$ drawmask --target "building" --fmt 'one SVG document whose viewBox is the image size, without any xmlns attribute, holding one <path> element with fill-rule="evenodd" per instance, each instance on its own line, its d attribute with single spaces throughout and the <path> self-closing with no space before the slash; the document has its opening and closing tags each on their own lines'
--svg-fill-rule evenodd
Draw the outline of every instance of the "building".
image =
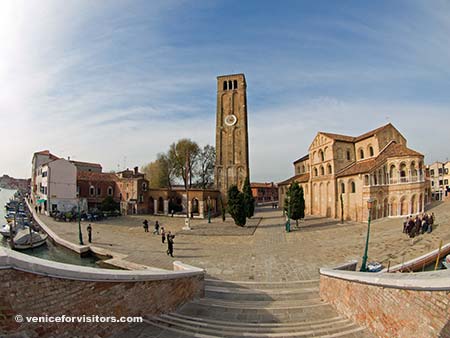
<svg viewBox="0 0 450 338">
<path fill-rule="evenodd" d="M 257 204 L 273 203 L 277 203 L 278 201 L 278 186 L 272 182 L 270 183 L 261 183 L 253 182 L 255 183 L 251 183 L 251 188 L 253 197 L 254 197 Z"/>
<path fill-rule="evenodd" d="M 438 162 L 438 161 L 428 166 L 430 178 L 432 199 L 435 200 L 447 200 L 450 196 L 450 187 L 449 185 L 450 175 L 449 171 L 450 167 L 450 161 L 444 162 Z"/>
<path fill-rule="evenodd" d="M 305 201 L 306 214 L 337 218 L 359 221 L 366 220 L 368 216 L 367 201 L 373 199 L 372 219 L 390 216 L 403 216 L 423 212 L 425 204 L 429 203 L 431 194 L 425 172 L 424 155 L 408 148 L 406 139 L 391 123 L 356 137 L 322 132 L 318 132 L 309 148 L 308 154 L 294 162 L 294 176 L 278 184 L 279 188 L 280 206 L 283 206 L 286 193 L 290 184 L 295 181 L 301 185 L 304 191 Z"/>
<path fill-rule="evenodd" d="M 232 185 L 237 185 L 241 191 L 245 180 L 249 175 L 248 127 L 247 118 L 246 82 L 244 74 L 234 74 L 232 75 L 217 76 L 217 99 L 216 122 L 216 154 L 215 177 L 215 186 L 221 193 L 222 197 L 225 201 L 228 189 Z"/>
<path fill-rule="evenodd" d="M 75 165 L 69 161 L 64 159 L 58 158 L 42 164 L 38 167 L 37 174 L 35 177 L 35 183 L 37 187 L 34 197 L 38 203 L 42 205 L 44 212 L 59 211 L 67 212 L 72 210 L 76 206 L 78 201 L 77 196 L 77 169 Z"/>
</svg>

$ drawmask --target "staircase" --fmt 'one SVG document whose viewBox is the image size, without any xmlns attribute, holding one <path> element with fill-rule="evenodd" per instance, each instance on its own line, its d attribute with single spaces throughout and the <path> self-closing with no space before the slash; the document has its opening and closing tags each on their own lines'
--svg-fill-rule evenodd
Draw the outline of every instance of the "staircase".
<svg viewBox="0 0 450 338">
<path fill-rule="evenodd" d="M 205 283 L 205 297 L 186 304 L 175 312 L 154 317 L 146 317 L 142 323 L 119 335 L 123 337 L 156 337 L 160 338 L 209 337 L 313 337 L 374 338 L 365 328 L 358 326 L 348 319 L 337 314 L 332 306 L 320 300 L 318 280 L 310 280 L 281 283 L 236 282 L 208 279 Z"/>
</svg>

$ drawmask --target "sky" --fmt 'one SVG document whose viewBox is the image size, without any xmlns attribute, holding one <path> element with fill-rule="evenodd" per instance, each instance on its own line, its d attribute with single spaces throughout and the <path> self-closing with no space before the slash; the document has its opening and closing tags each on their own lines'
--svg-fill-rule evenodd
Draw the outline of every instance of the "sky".
<svg viewBox="0 0 450 338">
<path fill-rule="evenodd" d="M 450 2 L 445 0 L 421 1 L 218 1 L 214 0 L 182 1 L 97 1 L 1 0 L 0 8 L 0 173 L 20 177 L 30 177 L 32 153 L 47 149 L 59 156 L 101 163 L 105 171 L 141 166 L 154 160 L 157 153 L 166 151 L 171 143 L 186 136 L 202 145 L 215 144 L 216 80 L 217 75 L 245 73 L 247 86 L 251 181 L 277 182 L 292 176 L 294 160 L 304 155 L 317 132 L 324 131 L 356 136 L 390 122 L 407 138 L 409 147 L 425 154 L 426 163 L 449 159 L 450 78 Z"/>
</svg>

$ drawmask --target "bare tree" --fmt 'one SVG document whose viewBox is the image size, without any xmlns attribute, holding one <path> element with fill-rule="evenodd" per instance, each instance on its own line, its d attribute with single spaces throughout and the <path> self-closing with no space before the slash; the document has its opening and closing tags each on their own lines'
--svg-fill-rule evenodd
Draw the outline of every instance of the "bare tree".
<svg viewBox="0 0 450 338">
<path fill-rule="evenodd" d="M 196 159 L 196 168 L 195 172 L 197 177 L 196 185 L 201 188 L 204 189 L 211 187 L 213 183 L 214 179 L 214 172 L 215 160 L 216 156 L 214 147 L 210 145 L 206 145 L 200 150 Z"/>
</svg>

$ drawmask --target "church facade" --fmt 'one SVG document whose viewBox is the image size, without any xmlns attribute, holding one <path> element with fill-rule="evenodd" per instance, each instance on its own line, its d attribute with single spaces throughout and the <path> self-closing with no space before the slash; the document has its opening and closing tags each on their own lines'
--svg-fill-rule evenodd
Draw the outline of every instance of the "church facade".
<svg viewBox="0 0 450 338">
<path fill-rule="evenodd" d="M 373 199 L 372 219 L 387 217 L 405 216 L 422 212 L 426 204 L 430 202 L 429 180 L 426 175 L 423 155 L 407 147 L 407 140 L 391 123 L 356 137 L 322 132 L 318 132 L 309 148 L 308 154 L 294 162 L 294 176 L 278 184 L 279 192 L 280 207 L 283 207 L 287 191 L 291 183 L 295 181 L 301 185 L 304 191 L 306 210 L 306 214 L 335 218 L 341 218 L 342 214 L 345 220 L 364 221 L 368 218 L 367 200 Z"/>
</svg>

